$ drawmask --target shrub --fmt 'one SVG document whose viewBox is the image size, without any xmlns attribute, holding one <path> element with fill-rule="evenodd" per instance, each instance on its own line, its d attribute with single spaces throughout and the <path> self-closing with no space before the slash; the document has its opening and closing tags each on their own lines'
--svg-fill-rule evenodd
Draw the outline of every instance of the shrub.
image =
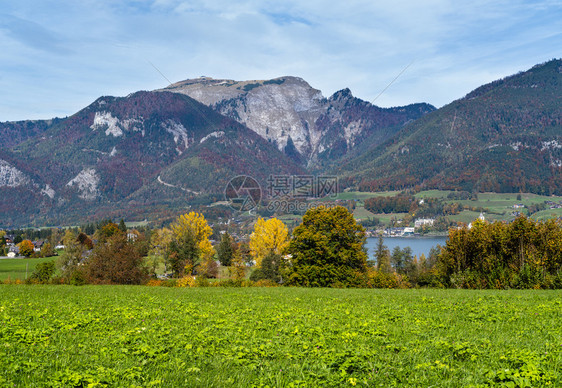
<svg viewBox="0 0 562 388">
<path fill-rule="evenodd" d="M 76 286 L 79 286 L 87 284 L 87 277 L 83 270 L 84 269 L 75 269 L 69 274 L 68 279 L 68 284 Z"/>
<path fill-rule="evenodd" d="M 255 286 L 258 287 L 278 287 L 279 285 L 279 284 L 271 280 L 267 279 L 262 279 L 255 282 Z"/>
<path fill-rule="evenodd" d="M 370 288 L 407 288 L 411 285 L 409 284 L 406 276 L 395 273 L 388 273 L 374 270 L 370 270 L 368 274 L 367 286 Z"/>
<path fill-rule="evenodd" d="M 55 272 L 55 264 L 54 260 L 51 261 L 37 264 L 30 278 L 30 279 L 35 280 L 39 283 L 48 283 L 50 279 L 51 279 Z"/>
</svg>

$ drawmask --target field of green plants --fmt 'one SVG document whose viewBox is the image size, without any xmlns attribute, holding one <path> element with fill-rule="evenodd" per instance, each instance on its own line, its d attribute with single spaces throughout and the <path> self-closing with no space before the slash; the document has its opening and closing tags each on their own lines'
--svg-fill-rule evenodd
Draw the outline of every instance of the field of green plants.
<svg viewBox="0 0 562 388">
<path fill-rule="evenodd" d="M 560 386 L 562 371 L 562 332 L 561 327 L 562 291 L 513 291 L 316 289 L 282 288 L 174 288 L 136 286 L 46 286 L 0 285 L 0 387 L 134 387 L 234 387 L 449 386 Z"/>
</svg>

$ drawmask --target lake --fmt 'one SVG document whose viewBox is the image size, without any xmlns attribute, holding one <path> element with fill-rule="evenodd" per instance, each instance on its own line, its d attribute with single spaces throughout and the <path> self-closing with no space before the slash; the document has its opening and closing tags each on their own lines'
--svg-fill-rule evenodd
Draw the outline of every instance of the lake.
<svg viewBox="0 0 562 388">
<path fill-rule="evenodd" d="M 444 235 L 443 237 L 387 237 L 383 238 L 384 244 L 391 252 L 397 246 L 402 249 L 409 246 L 412 250 L 413 255 L 420 256 L 423 252 L 424 256 L 428 256 L 430 249 L 438 245 L 444 246 L 447 239 Z M 372 237 L 367 239 L 366 246 L 368 250 L 369 259 L 374 259 L 374 254 L 378 241 L 378 237 Z"/>
</svg>

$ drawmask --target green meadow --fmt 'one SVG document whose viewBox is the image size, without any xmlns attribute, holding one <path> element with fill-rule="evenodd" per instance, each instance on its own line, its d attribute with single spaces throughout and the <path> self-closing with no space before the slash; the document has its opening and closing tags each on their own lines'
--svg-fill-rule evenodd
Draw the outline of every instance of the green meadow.
<svg viewBox="0 0 562 388">
<path fill-rule="evenodd" d="M 385 387 L 493 387 L 561 386 L 562 369 L 562 333 L 561 329 L 562 291 L 486 291 L 423 289 L 415 290 L 263 288 L 176 288 L 133 286 L 48 286 L 0 285 L 0 387 L 350 387 L 354 386 Z"/>
<path fill-rule="evenodd" d="M 22 258 L 4 259 L 0 259 L 0 281 L 7 280 L 7 279 L 14 280 L 18 279 L 20 280 L 24 280 L 32 274 L 34 269 L 37 264 L 57 259 L 57 257 L 49 257 L 45 258 Z"/>
</svg>

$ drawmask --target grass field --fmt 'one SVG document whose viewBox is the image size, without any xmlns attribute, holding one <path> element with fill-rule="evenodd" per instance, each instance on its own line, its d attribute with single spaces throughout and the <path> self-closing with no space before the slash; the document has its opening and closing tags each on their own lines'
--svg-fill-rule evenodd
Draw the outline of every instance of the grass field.
<svg viewBox="0 0 562 388">
<path fill-rule="evenodd" d="M 359 221 L 367 220 L 369 219 L 376 218 L 377 216 L 371 212 L 367 210 L 362 206 L 358 206 L 354 209 L 353 214 L 354 218 Z"/>
<path fill-rule="evenodd" d="M 447 196 L 452 191 L 444 190 L 427 190 L 416 193 L 415 197 L 419 199 L 424 198 L 440 198 L 449 203 L 456 203 L 473 208 L 480 208 L 484 209 L 485 217 L 489 222 L 498 221 L 510 221 L 514 219 L 513 212 L 518 211 L 524 214 L 528 214 L 527 208 L 532 205 L 542 204 L 546 201 L 551 201 L 558 202 L 562 201 L 562 197 L 546 196 L 524 193 L 477 193 L 478 200 L 462 200 L 448 199 Z M 357 207 L 354 213 L 355 218 L 359 220 L 363 220 L 373 216 L 377 217 L 384 225 L 388 226 L 392 218 L 400 219 L 405 215 L 400 213 L 383 215 L 374 215 L 363 208 L 364 199 L 380 196 L 394 196 L 400 193 L 397 191 L 387 191 L 385 192 L 347 192 L 338 194 L 338 199 L 357 200 Z M 464 210 L 458 214 L 453 216 L 447 216 L 451 221 L 469 223 L 477 219 L 480 214 L 480 211 Z M 545 220 L 551 218 L 562 217 L 562 209 L 554 209 L 552 210 L 546 210 L 533 214 L 532 218 L 540 220 Z M 522 204 L 527 207 L 519 210 L 512 207 L 516 204 Z M 517 199 L 520 194 L 521 199 Z"/>
<path fill-rule="evenodd" d="M 543 221 L 549 219 L 562 217 L 562 208 L 557 208 L 559 209 L 549 209 L 541 211 L 535 213 L 530 217 L 536 220 Z"/>
<path fill-rule="evenodd" d="M 32 274 L 34 269 L 37 264 L 57 259 L 57 257 L 50 257 L 46 258 L 33 258 L 29 259 L 25 258 L 11 259 L 0 259 L 0 280 L 4 280 L 8 279 L 14 280 L 18 279 L 23 280 L 26 278 L 26 266 L 27 268 L 27 275 L 28 277 Z"/>
<path fill-rule="evenodd" d="M 439 387 L 464 386 L 560 386 L 562 371 L 562 333 L 560 329 L 561 292 L 547 291 L 391 290 L 300 289 L 296 288 L 200 288 L 190 289 L 114 286 L 31 286 L 1 285 L 0 290 L 0 387 L 74 387 L 97 386 L 126 387 L 290 387 L 400 386 Z"/>
</svg>

